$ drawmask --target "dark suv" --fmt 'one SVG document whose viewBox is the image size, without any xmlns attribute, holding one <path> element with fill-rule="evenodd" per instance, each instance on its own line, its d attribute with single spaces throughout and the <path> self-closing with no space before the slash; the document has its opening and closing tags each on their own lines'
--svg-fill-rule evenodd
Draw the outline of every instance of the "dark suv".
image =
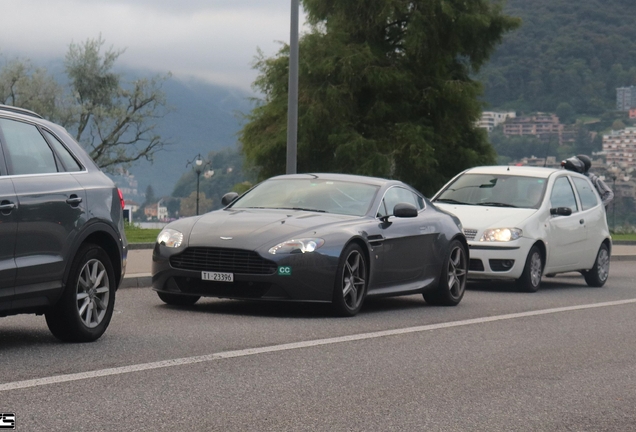
<svg viewBox="0 0 636 432">
<path fill-rule="evenodd" d="M 113 312 L 116 291 L 125 273 L 127 246 L 123 223 L 123 197 L 113 182 L 103 173 L 64 128 L 43 119 L 33 112 L 0 104 L 0 316 L 24 313 L 44 314 L 49 328 L 55 337 L 64 341 L 85 342 L 97 340 L 109 325 Z"/>
</svg>

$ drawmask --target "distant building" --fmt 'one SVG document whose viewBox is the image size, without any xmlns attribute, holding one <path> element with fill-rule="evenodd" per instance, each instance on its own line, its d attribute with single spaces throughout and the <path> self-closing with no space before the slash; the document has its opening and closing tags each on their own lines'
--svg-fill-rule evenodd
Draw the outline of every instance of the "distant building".
<svg viewBox="0 0 636 432">
<path fill-rule="evenodd" d="M 636 86 L 631 86 L 629 87 L 621 87 L 616 89 L 616 106 L 617 110 L 622 111 L 628 111 L 633 108 L 636 108 Z"/>
<path fill-rule="evenodd" d="M 636 119 L 636 108 L 631 108 L 629 111 L 629 118 L 632 119 Z"/>
<path fill-rule="evenodd" d="M 636 127 L 629 127 L 623 130 L 613 131 L 609 134 L 603 136 L 603 152 L 606 157 L 606 164 L 609 166 L 613 165 L 623 168 L 636 168 Z"/>
<path fill-rule="evenodd" d="M 506 120 L 503 126 L 504 130 L 504 135 L 508 137 L 515 136 L 525 136 L 529 135 L 534 136 L 544 141 L 556 140 L 561 145 L 574 142 L 576 134 L 573 126 L 566 126 L 560 123 L 559 119 L 556 115 L 539 113 L 533 116 L 522 116 Z"/>
<path fill-rule="evenodd" d="M 157 203 L 147 205 L 144 209 L 144 214 L 148 220 L 155 219 L 160 221 L 164 221 L 168 219 L 168 211 L 167 206 L 164 205 L 164 200 L 162 199 Z"/>
<path fill-rule="evenodd" d="M 550 167 L 554 168 L 560 166 L 560 160 L 558 163 L 555 156 L 548 156 L 546 161 L 546 158 L 541 158 L 534 156 L 523 158 L 519 161 L 509 165 L 525 166 L 546 167 Z"/>
<path fill-rule="evenodd" d="M 132 224 L 133 221 L 133 213 L 134 213 L 138 210 L 140 206 L 137 202 L 130 200 L 125 200 L 124 203 L 124 207 L 123 211 L 125 220 Z"/>
<path fill-rule="evenodd" d="M 484 111 L 479 122 L 478 123 L 478 127 L 486 129 L 490 132 L 498 125 L 504 123 L 507 119 L 516 117 L 516 113 L 513 111 L 508 112 L 504 112 Z"/>
</svg>

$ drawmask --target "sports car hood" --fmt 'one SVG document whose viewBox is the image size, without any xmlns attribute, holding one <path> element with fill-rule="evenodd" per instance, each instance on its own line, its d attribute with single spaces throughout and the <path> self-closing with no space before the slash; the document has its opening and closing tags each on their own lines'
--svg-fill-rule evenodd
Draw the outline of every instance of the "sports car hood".
<svg viewBox="0 0 636 432">
<path fill-rule="evenodd" d="M 307 212 L 303 211 L 264 209 L 241 209 L 239 210 L 221 210 L 208 213 L 198 219 L 192 228 L 189 239 L 189 246 L 227 247 L 253 250 L 267 244 L 288 240 L 311 230 L 311 235 L 325 225 L 349 221 L 359 217 L 342 215 Z"/>
<path fill-rule="evenodd" d="M 522 228 L 525 220 L 538 211 L 537 209 L 517 208 L 496 207 L 465 205 L 459 205 L 435 203 L 436 206 L 454 214 L 461 220 L 464 229 L 476 229 L 480 231 L 490 228 Z"/>
</svg>

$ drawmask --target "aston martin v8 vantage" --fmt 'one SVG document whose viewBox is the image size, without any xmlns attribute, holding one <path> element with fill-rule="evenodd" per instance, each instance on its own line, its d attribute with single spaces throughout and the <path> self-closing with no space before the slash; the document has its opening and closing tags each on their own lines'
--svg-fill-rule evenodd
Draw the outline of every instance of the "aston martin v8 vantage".
<svg viewBox="0 0 636 432">
<path fill-rule="evenodd" d="M 389 296 L 421 293 L 428 304 L 453 306 L 459 304 L 464 294 L 469 260 L 467 243 L 458 218 L 438 208 L 414 189 L 400 181 L 341 174 L 295 174 L 273 177 L 255 186 L 240 197 L 234 192 L 222 197 L 225 208 L 202 215 L 170 222 L 159 234 L 153 253 L 153 288 L 165 303 L 180 305 L 194 304 L 201 296 L 224 298 L 331 303 L 337 315 L 352 316 L 359 312 L 366 296 Z"/>
</svg>

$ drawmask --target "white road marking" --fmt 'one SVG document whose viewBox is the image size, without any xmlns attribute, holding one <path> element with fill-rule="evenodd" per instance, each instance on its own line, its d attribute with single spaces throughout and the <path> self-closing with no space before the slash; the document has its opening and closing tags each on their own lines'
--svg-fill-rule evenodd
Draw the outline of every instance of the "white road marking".
<svg viewBox="0 0 636 432">
<path fill-rule="evenodd" d="M 114 375 L 185 365 L 260 354 L 304 348 L 369 339 L 450 328 L 506 320 L 596 308 L 616 306 L 636 303 L 636 299 L 624 300 L 539 310 L 464 320 L 398 329 L 307 341 L 231 351 L 227 351 L 213 354 L 175 359 L 99 370 L 12 382 L 0 384 L 0 392 L 41 386 Z"/>
</svg>

